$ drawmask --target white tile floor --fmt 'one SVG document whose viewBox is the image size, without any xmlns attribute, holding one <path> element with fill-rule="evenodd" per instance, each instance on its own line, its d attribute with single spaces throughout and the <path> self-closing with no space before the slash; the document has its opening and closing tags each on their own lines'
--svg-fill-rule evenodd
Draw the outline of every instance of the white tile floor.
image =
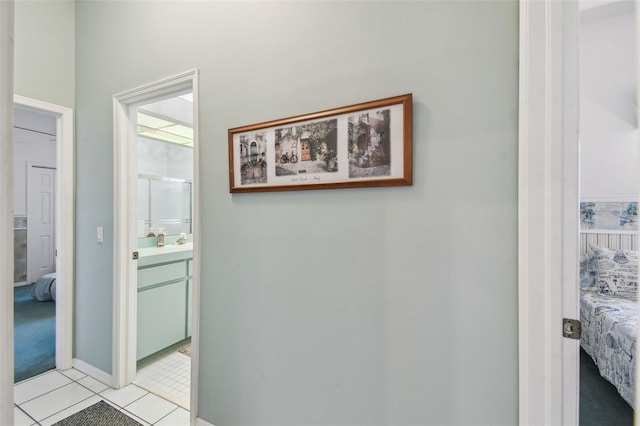
<svg viewBox="0 0 640 426">
<path fill-rule="evenodd" d="M 189 411 L 175 404 L 133 384 L 118 390 L 113 389 L 75 369 L 64 371 L 54 370 L 16 384 L 14 388 L 15 411 L 15 426 L 31 426 L 36 425 L 49 426 L 101 400 L 105 401 L 135 420 L 146 426 L 154 425 L 163 426 L 189 426 Z"/>
<path fill-rule="evenodd" d="M 160 354 L 138 365 L 137 374 L 135 384 L 188 410 L 190 401 L 190 384 L 191 358 L 175 350 L 171 350 Z"/>
</svg>

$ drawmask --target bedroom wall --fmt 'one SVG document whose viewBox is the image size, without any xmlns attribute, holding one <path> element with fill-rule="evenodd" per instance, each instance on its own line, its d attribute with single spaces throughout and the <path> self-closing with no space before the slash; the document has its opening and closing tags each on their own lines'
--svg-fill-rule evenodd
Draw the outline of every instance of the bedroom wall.
<svg viewBox="0 0 640 426">
<path fill-rule="evenodd" d="M 13 218 L 14 240 L 14 262 L 13 283 L 21 285 L 27 283 L 27 200 L 28 162 L 52 165 L 56 165 L 56 145 L 55 138 L 56 128 L 56 121 L 53 117 L 14 107 L 13 150 Z"/>
<path fill-rule="evenodd" d="M 53 117 L 14 108 L 14 125 L 21 128 L 14 128 L 14 215 L 27 215 L 27 162 L 35 162 L 56 165 L 56 146 L 55 137 L 41 133 L 28 131 L 23 129 L 29 129 L 56 135 L 56 121 Z"/>
<path fill-rule="evenodd" d="M 580 115 L 580 140 L 581 198 L 595 198 L 605 201 L 627 201 L 638 198 L 638 150 L 637 95 L 638 73 L 637 50 L 637 25 L 633 1 L 616 1 L 592 6 L 587 1 L 581 13 L 580 40 Z"/>
<path fill-rule="evenodd" d="M 113 229 L 112 95 L 195 67 L 200 69 L 200 113 L 202 233 L 201 360 L 199 376 L 199 417 L 215 425 L 491 424 L 514 425 L 518 419 L 517 208 L 518 5 L 516 1 L 431 2 L 78 2 L 76 12 L 77 38 L 77 256 L 76 357 L 110 373 Z M 414 185 L 410 187 L 243 194 L 228 193 L 227 128 L 401 94 L 414 94 Z M 95 244 L 95 226 L 105 226 L 105 244 Z"/>
</svg>

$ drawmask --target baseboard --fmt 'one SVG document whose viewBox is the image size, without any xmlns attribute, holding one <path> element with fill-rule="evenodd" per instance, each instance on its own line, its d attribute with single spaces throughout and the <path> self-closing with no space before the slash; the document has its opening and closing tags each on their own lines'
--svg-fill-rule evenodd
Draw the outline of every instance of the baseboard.
<svg viewBox="0 0 640 426">
<path fill-rule="evenodd" d="M 196 421 L 196 426 L 214 426 L 213 424 L 209 423 L 204 420 L 200 418 L 197 418 Z"/>
<path fill-rule="evenodd" d="M 31 284 L 25 281 L 22 282 L 20 282 L 14 283 L 14 288 L 17 287 L 25 286 Z"/>
<path fill-rule="evenodd" d="M 113 377 L 109 374 L 79 359 L 75 358 L 73 360 L 73 368 L 84 373 L 97 380 L 111 387 L 113 386 Z"/>
</svg>

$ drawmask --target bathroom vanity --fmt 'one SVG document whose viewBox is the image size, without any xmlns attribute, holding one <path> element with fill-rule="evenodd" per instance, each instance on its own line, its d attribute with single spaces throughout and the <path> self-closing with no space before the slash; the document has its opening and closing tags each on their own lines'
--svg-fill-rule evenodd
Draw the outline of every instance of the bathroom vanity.
<svg viewBox="0 0 640 426">
<path fill-rule="evenodd" d="M 193 254 L 192 243 L 179 245 L 173 244 L 162 247 L 147 247 L 139 249 L 137 293 L 137 321 L 138 325 L 137 336 L 137 360 L 142 359 L 182 341 L 191 336 L 192 274 L 192 260 Z"/>
</svg>

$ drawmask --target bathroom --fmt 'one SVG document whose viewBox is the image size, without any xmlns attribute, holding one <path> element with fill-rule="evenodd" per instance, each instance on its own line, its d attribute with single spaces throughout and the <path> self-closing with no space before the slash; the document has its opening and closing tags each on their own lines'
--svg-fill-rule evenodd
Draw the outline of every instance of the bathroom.
<svg viewBox="0 0 640 426">
<path fill-rule="evenodd" d="M 191 315 L 193 256 L 193 183 L 194 173 L 193 134 L 193 98 L 191 92 L 137 107 L 137 230 L 137 250 L 134 254 L 137 259 L 137 372 L 135 384 L 189 409 Z"/>
</svg>

